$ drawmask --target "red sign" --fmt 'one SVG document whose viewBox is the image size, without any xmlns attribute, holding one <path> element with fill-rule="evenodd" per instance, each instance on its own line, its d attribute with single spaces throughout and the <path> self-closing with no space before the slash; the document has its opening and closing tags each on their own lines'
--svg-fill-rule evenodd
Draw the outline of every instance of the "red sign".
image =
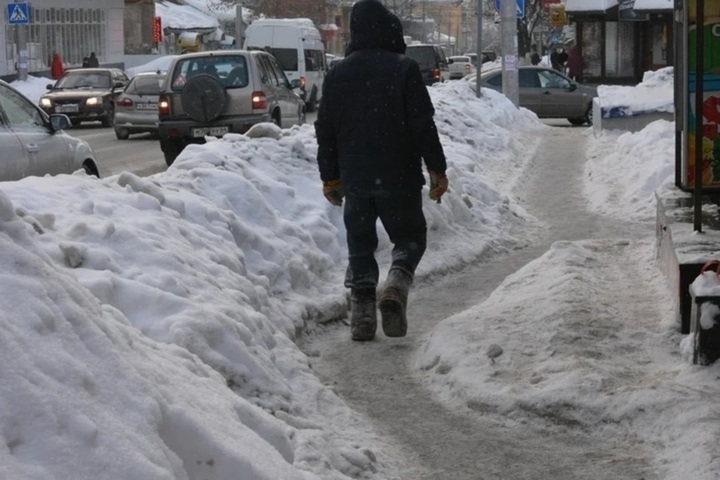
<svg viewBox="0 0 720 480">
<path fill-rule="evenodd" d="M 543 6 L 546 12 L 548 12 L 551 8 L 552 5 L 559 4 L 561 3 L 561 0 L 543 0 Z"/>
<path fill-rule="evenodd" d="M 162 42 L 162 26 L 161 17 L 157 16 L 155 16 L 153 20 L 153 42 L 158 43 Z"/>
</svg>

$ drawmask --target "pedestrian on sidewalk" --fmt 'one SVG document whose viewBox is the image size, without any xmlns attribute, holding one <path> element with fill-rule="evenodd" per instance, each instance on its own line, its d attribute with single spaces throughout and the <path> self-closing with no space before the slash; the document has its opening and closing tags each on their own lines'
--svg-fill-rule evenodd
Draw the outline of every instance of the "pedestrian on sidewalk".
<svg viewBox="0 0 720 480">
<path fill-rule="evenodd" d="M 567 73 L 570 78 L 576 81 L 580 81 L 583 71 L 583 65 L 584 65 L 581 53 L 577 46 L 573 46 L 568 53 L 567 66 Z"/>
<path fill-rule="evenodd" d="M 99 67 L 99 62 L 96 56 L 95 52 L 91 52 L 90 56 L 88 57 L 87 66 L 87 67 L 91 68 L 95 68 Z"/>
<path fill-rule="evenodd" d="M 64 68 L 61 57 L 59 53 L 55 52 L 53 55 L 51 66 L 51 74 L 53 79 L 58 80 L 64 73 Z"/>
<path fill-rule="evenodd" d="M 407 330 L 407 299 L 416 269 L 426 249 L 426 223 L 422 207 L 422 188 L 425 182 L 421 166 L 424 159 L 430 178 L 430 199 L 438 201 L 448 188 L 445 157 L 433 119 L 434 109 L 417 62 L 404 56 L 406 46 L 400 21 L 377 0 L 361 0 L 353 5 L 350 23 L 351 37 L 344 58 L 331 69 L 324 80 L 323 97 L 315 124 L 318 147 L 317 159 L 325 196 L 331 204 L 344 207 L 344 222 L 346 226 L 349 262 L 344 283 L 351 291 L 351 332 L 353 341 L 368 341 L 374 338 L 377 325 L 376 293 L 379 277 L 378 265 L 374 255 L 378 244 L 376 224 L 378 217 L 393 244 L 392 262 L 379 302 L 384 333 L 389 337 L 403 337 Z"/>
</svg>

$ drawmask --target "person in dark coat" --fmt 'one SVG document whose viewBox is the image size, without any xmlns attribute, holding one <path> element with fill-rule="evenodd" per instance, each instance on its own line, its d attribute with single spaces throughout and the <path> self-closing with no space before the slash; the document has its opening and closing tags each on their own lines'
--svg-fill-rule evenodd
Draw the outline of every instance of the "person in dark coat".
<svg viewBox="0 0 720 480">
<path fill-rule="evenodd" d="M 378 217 L 393 244 L 392 262 L 379 302 L 384 333 L 391 338 L 405 336 L 407 328 L 406 310 L 408 293 L 417 267 L 426 249 L 426 223 L 422 207 L 422 189 L 425 182 L 421 164 L 424 159 L 430 178 L 430 199 L 438 201 L 447 190 L 446 161 L 433 118 L 434 109 L 417 62 L 404 56 L 405 46 L 400 21 L 377 0 L 361 0 L 353 6 L 350 25 L 351 37 L 344 58 L 329 71 L 323 84 L 323 97 L 315 124 L 318 147 L 317 159 L 325 196 L 331 204 L 344 207 L 344 221 L 347 232 L 349 261 L 344 285 L 351 290 L 351 339 L 358 341 L 373 340 L 376 329 L 376 290 L 379 278 L 378 265 L 374 256 L 378 243 L 376 224 Z"/>
<path fill-rule="evenodd" d="M 569 77 L 576 81 L 580 81 L 582 75 L 583 69 L 583 61 L 580 50 L 577 46 L 573 46 L 570 50 L 568 54 L 567 65 L 567 73 Z"/>
<path fill-rule="evenodd" d="M 99 67 L 99 62 L 96 56 L 95 52 L 91 52 L 90 56 L 88 58 L 87 67 L 90 68 L 95 68 Z"/>
<path fill-rule="evenodd" d="M 60 78 L 64 73 L 64 68 L 61 57 L 59 53 L 55 52 L 53 55 L 51 66 L 51 72 L 52 78 L 56 80 Z"/>
</svg>

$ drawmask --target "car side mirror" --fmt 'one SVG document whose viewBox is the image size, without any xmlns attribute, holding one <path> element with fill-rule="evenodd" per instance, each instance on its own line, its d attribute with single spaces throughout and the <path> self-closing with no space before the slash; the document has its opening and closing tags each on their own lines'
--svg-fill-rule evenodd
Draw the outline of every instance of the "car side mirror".
<svg viewBox="0 0 720 480">
<path fill-rule="evenodd" d="M 570 91 L 575 91 L 578 87 L 577 83 L 573 82 L 569 84 L 568 89 Z"/>
<path fill-rule="evenodd" d="M 301 87 L 301 81 L 298 79 L 294 79 L 290 81 L 290 87 L 293 89 L 297 89 Z"/>
<path fill-rule="evenodd" d="M 68 129 L 71 125 L 71 120 L 67 115 L 63 114 L 51 114 L 50 117 L 50 127 L 53 132 L 56 132 L 62 130 Z"/>
<path fill-rule="evenodd" d="M 120 82 L 116 82 L 114 85 L 114 88 L 117 89 L 124 89 L 125 87 L 125 85 L 124 84 Z"/>
<path fill-rule="evenodd" d="M 448 65 L 453 64 L 454 62 L 454 60 L 450 59 L 447 60 Z"/>
<path fill-rule="evenodd" d="M 47 84 L 46 87 L 47 90 L 52 90 L 54 86 L 53 84 Z"/>
</svg>

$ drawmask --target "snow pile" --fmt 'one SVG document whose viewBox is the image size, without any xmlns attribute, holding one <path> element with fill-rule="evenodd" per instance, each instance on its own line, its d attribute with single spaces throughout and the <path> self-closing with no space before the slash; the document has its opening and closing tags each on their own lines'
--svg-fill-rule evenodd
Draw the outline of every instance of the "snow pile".
<svg viewBox="0 0 720 480">
<path fill-rule="evenodd" d="M 631 221 L 654 222 L 656 213 L 656 204 L 655 191 L 662 186 L 672 186 L 674 181 L 675 157 L 675 125 L 671 122 L 660 120 L 650 124 L 641 131 L 633 133 L 621 133 L 617 131 L 602 131 L 598 137 L 589 136 L 588 161 L 585 167 L 584 187 L 592 208 L 600 213 Z"/>
<path fill-rule="evenodd" d="M 161 17 L 163 28 L 184 29 L 203 29 L 216 28 L 220 25 L 217 17 L 209 13 L 205 13 L 188 4 L 179 4 L 166 0 L 159 0 L 155 2 L 155 12 L 157 16 Z"/>
<path fill-rule="evenodd" d="M 0 435 L 8 448 L 0 451 L 0 478 L 73 478 L 77 480 L 161 478 L 224 480 L 241 472 L 244 478 L 270 479 L 287 478 L 400 478 L 393 455 L 367 424 L 314 375 L 308 358 L 294 344 L 295 333 L 310 323 L 346 316 L 346 298 L 342 280 L 347 259 L 342 210 L 327 203 L 321 193 L 313 128 L 309 125 L 281 131 L 259 127 L 260 138 L 235 135 L 187 148 L 168 171 L 145 179 L 128 173 L 100 180 L 82 175 L 34 178 L 0 184 L 0 245 L 3 249 L 0 314 L 0 378 Z M 532 132 L 540 126 L 535 117 L 514 107 L 499 93 L 477 100 L 465 85 L 432 88 L 439 127 L 449 160 L 450 190 L 439 205 L 424 197 L 430 244 L 419 275 L 450 269 L 509 243 L 507 229 L 528 219 L 505 190 L 533 154 L 534 144 L 516 129 Z M 389 264 L 391 245 L 383 231 L 378 252 L 381 265 Z"/>
<path fill-rule="evenodd" d="M 43 77 L 36 77 L 28 74 L 26 81 L 18 80 L 13 81 L 10 85 L 18 90 L 34 103 L 38 105 L 41 96 L 48 92 L 47 85 L 54 84 L 54 80 Z"/>
<path fill-rule="evenodd" d="M 636 86 L 618 86 L 602 85 L 598 86 L 598 101 L 603 110 L 609 110 L 615 108 L 622 109 L 625 115 L 629 115 L 652 111 L 663 112 L 674 112 L 674 82 L 673 67 L 667 67 L 654 72 L 645 72 L 643 81 Z"/>
<path fill-rule="evenodd" d="M 196 9 L 214 17 L 223 22 L 235 22 L 237 9 L 235 0 L 184 0 L 184 3 L 191 6 Z M 248 24 L 253 14 L 250 9 L 243 7 L 242 12 L 243 20 Z"/>
</svg>

